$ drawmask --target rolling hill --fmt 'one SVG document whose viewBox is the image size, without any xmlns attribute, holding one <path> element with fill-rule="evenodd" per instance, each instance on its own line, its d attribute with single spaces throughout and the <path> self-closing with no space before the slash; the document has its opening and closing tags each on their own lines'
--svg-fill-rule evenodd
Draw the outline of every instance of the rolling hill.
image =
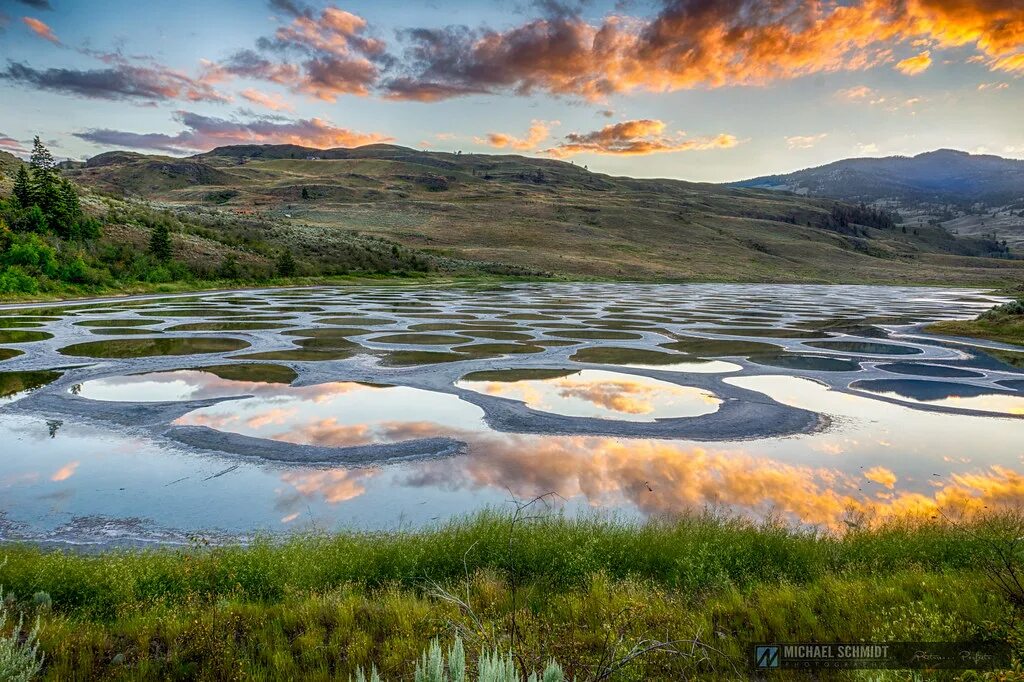
<svg viewBox="0 0 1024 682">
<path fill-rule="evenodd" d="M 257 239 L 290 246 L 301 260 L 328 262 L 341 236 L 382 236 L 429 256 L 508 264 L 534 271 L 576 277 L 758 281 L 934 282 L 1004 282 L 1022 279 L 1024 262 L 1008 258 L 997 243 L 983 238 L 958 238 L 934 225 L 886 228 L 835 218 L 836 200 L 767 191 L 763 189 L 606 176 L 566 162 L 513 155 L 451 154 L 379 144 L 351 149 L 314 149 L 289 145 L 249 145 L 222 147 L 184 159 L 120 152 L 101 154 L 67 173 L 82 184 L 110 194 L 138 198 L 178 212 L 218 216 L 258 216 L 267 227 Z"/>
<path fill-rule="evenodd" d="M 782 175 L 765 176 L 730 184 L 735 187 L 788 191 L 803 196 L 828 197 L 883 206 L 897 210 L 912 224 L 939 224 L 956 233 L 967 235 L 994 235 L 1018 246 L 1024 246 L 1024 161 L 989 155 L 973 155 L 960 151 L 941 149 L 912 157 L 854 158 Z"/>
</svg>

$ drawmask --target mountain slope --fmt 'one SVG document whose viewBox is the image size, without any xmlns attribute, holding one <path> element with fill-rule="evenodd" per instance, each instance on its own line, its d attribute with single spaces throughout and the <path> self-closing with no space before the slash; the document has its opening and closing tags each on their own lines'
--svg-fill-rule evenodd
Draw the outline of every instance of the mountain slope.
<svg viewBox="0 0 1024 682">
<path fill-rule="evenodd" d="M 955 150 L 941 149 L 912 157 L 860 158 L 848 159 L 783 175 L 773 175 L 732 183 L 736 187 L 783 189 L 813 196 L 824 196 L 856 201 L 898 200 L 905 203 L 946 203 L 969 206 L 978 202 L 993 206 L 1024 201 L 1024 160 L 1007 159 L 990 155 L 973 155 Z"/>
<path fill-rule="evenodd" d="M 390 145 L 322 150 L 286 145 L 221 147 L 183 160 L 119 152 L 105 154 L 68 173 L 81 183 L 145 199 L 184 212 L 230 215 L 258 215 L 275 227 L 255 238 L 291 246 L 302 259 L 329 259 L 337 235 L 354 233 L 385 237 L 437 255 L 514 265 L 555 274 L 643 279 L 710 279 L 746 281 L 1004 281 L 1021 276 L 1021 261 L 986 257 L 999 252 L 999 245 L 985 239 L 958 239 L 936 226 L 882 229 L 834 218 L 835 201 L 758 190 L 667 180 L 642 180 L 601 175 L 564 161 L 517 156 L 426 152 Z"/>
</svg>

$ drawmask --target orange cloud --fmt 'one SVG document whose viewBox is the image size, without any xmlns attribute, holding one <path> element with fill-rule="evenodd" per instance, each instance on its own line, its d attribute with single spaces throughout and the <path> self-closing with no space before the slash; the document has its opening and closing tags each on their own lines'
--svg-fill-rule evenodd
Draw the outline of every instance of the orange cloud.
<svg viewBox="0 0 1024 682">
<path fill-rule="evenodd" d="M 929 68 L 932 63 L 931 55 L 930 51 L 924 51 L 917 55 L 903 60 L 896 64 L 895 69 L 906 75 L 916 75 L 923 72 Z"/>
<path fill-rule="evenodd" d="M 723 133 L 713 137 L 688 138 L 682 132 L 667 136 L 664 132 L 666 126 L 661 120 L 641 119 L 611 124 L 591 133 L 571 133 L 565 137 L 565 142 L 544 151 L 558 159 L 581 153 L 591 153 L 613 155 L 642 155 L 658 153 L 731 148 L 740 143 L 735 136 Z"/>
<path fill-rule="evenodd" d="M 864 472 L 864 477 L 869 480 L 884 486 L 890 489 L 893 489 L 898 477 L 890 470 L 881 466 L 876 466 L 869 469 Z"/>
<path fill-rule="evenodd" d="M 243 91 L 240 94 L 243 98 L 253 103 L 275 111 L 293 111 L 294 107 L 279 96 L 274 96 L 255 89 L 250 88 Z"/>
<path fill-rule="evenodd" d="M 553 490 L 566 498 L 581 496 L 593 507 L 630 504 L 650 515 L 674 515 L 709 506 L 723 506 L 757 515 L 778 512 L 796 521 L 841 529 L 851 512 L 861 512 L 876 520 L 917 515 L 928 517 L 942 511 L 969 513 L 1016 507 L 1024 503 L 1024 474 L 1001 466 L 968 473 L 952 474 L 947 482 L 936 483 L 930 495 L 909 491 L 870 497 L 858 491 L 859 483 L 843 472 L 830 468 L 791 464 L 735 450 L 683 446 L 655 441 L 635 441 L 583 436 L 539 439 L 524 436 L 494 435 L 472 440 L 473 456 L 461 461 L 461 468 L 453 470 L 451 461 L 419 463 L 406 481 L 412 485 L 506 489 L 524 500 Z M 866 472 L 889 490 L 895 487 L 896 475 L 878 466 Z"/>
<path fill-rule="evenodd" d="M 559 121 L 548 122 L 534 119 L 525 137 L 521 138 L 502 133 L 488 133 L 486 138 L 474 138 L 477 143 L 489 145 L 496 148 L 509 148 L 522 151 L 534 150 L 543 141 L 549 136 L 551 127 L 559 124 Z"/>
<path fill-rule="evenodd" d="M 22 18 L 23 23 L 36 35 L 55 44 L 61 44 L 60 41 L 53 32 L 50 26 L 40 20 L 27 16 Z"/>
<path fill-rule="evenodd" d="M 285 82 L 292 90 L 332 103 L 342 94 L 367 95 L 379 76 L 379 70 L 374 60 L 384 57 L 386 46 L 383 41 L 364 35 L 368 25 L 364 18 L 329 5 L 317 17 L 311 13 L 297 13 L 289 25 L 278 28 L 273 43 L 275 47 L 300 50 L 311 55 L 301 65 L 301 77 Z M 280 71 L 286 65 L 268 65 L 270 71 Z"/>
<path fill-rule="evenodd" d="M 1024 71 L 1024 14 L 1018 0 L 861 0 L 848 3 L 819 0 L 701 2 L 666 0 L 663 9 L 651 21 L 614 15 L 595 25 L 574 14 L 561 12 L 503 31 L 459 29 L 416 29 L 409 32 L 415 59 L 408 73 L 383 85 L 392 97 L 424 100 L 509 89 L 525 95 L 536 90 L 600 100 L 612 94 L 640 89 L 655 91 L 761 84 L 820 73 L 863 70 L 893 61 L 894 46 L 915 45 L 933 50 L 972 46 L 990 70 Z M 902 70 L 918 73 L 930 64 L 931 55 L 926 52 L 903 62 Z"/>
<path fill-rule="evenodd" d="M 302 495 L 307 497 L 322 496 L 328 504 L 337 504 L 362 495 L 365 491 L 364 481 L 379 473 L 376 469 L 353 470 L 337 469 L 324 471 L 307 473 L 296 473 L 290 472 L 282 475 L 282 480 L 290 484 Z M 298 514 L 292 514 L 281 519 L 283 523 L 289 523 L 297 518 Z"/>
<path fill-rule="evenodd" d="M 51 481 L 56 482 L 65 481 L 74 475 L 80 464 L 80 461 L 72 461 L 57 470 L 51 477 Z"/>
</svg>

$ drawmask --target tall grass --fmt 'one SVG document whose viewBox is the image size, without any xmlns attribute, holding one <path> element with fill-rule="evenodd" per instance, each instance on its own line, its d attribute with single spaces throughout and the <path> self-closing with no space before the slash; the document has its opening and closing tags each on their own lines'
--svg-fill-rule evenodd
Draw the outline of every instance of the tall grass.
<svg viewBox="0 0 1024 682">
<path fill-rule="evenodd" d="M 599 518 L 545 517 L 514 528 L 508 515 L 488 512 L 416 532 L 317 534 L 240 546 L 146 551 L 112 551 L 94 555 L 12 546 L 0 576 L 26 617 L 42 616 L 41 647 L 48 661 L 44 674 L 54 679 L 97 676 L 114 678 L 229 679 L 243 675 L 261 679 L 338 679 L 375 666 L 383 679 L 410 678 L 432 639 L 466 638 L 469 667 L 480 664 L 480 651 L 514 651 L 518 670 L 542 670 L 552 658 L 565 666 L 566 678 L 596 679 L 599 670 L 615 670 L 615 679 L 677 679 L 683 674 L 734 679 L 746 667 L 748 642 L 781 639 L 1008 639 L 1020 629 L 1011 595 L 1003 593 L 992 579 L 993 558 L 1006 539 L 1024 536 L 1019 518 L 1005 515 L 959 525 L 940 520 L 895 522 L 839 535 L 705 515 L 640 524 Z M 31 596 L 43 590 L 51 596 L 46 610 L 35 607 Z M 647 655 L 629 658 L 644 643 L 656 644 Z M 1024 558 L 1014 553 L 1008 560 L 1019 568 Z"/>
<path fill-rule="evenodd" d="M 93 617 L 112 617 L 124 604 L 169 603 L 198 597 L 211 600 L 228 593 L 247 600 L 274 601 L 293 591 L 320 590 L 351 582 L 373 587 L 387 584 L 414 585 L 424 580 L 451 581 L 482 569 L 505 569 L 509 564 L 509 516 L 500 513 L 486 512 L 421 531 L 298 535 L 278 543 L 266 538 L 245 546 L 146 551 L 111 551 L 97 555 L 47 551 L 29 546 L 12 547 L 0 578 L 6 586 L 20 594 L 48 591 L 56 607 L 89 613 Z M 942 571 L 979 568 L 990 547 L 986 538 L 999 530 L 992 522 L 967 529 L 943 523 L 891 523 L 869 531 L 858 531 L 839 536 L 813 531 L 797 531 L 780 524 L 698 516 L 663 522 L 631 523 L 614 520 L 554 516 L 538 520 L 519 530 L 514 544 L 516 573 L 523 582 L 541 579 L 557 589 L 583 585 L 598 571 L 614 579 L 640 579 L 689 592 L 775 581 L 801 583 L 842 572 L 877 575 L 913 568 Z"/>
</svg>

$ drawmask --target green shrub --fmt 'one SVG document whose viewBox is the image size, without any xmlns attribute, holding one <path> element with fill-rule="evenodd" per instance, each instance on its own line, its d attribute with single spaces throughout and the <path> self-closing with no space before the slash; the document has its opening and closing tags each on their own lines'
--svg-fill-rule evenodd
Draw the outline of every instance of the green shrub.
<svg viewBox="0 0 1024 682">
<path fill-rule="evenodd" d="M 24 293 L 31 294 L 38 293 L 40 288 L 38 280 L 27 273 L 19 266 L 9 266 L 0 271 L 0 293 Z"/>
<path fill-rule="evenodd" d="M 58 278 L 63 281 L 74 283 L 95 283 L 96 278 L 84 260 L 81 255 L 77 255 L 70 261 L 62 265 L 58 272 Z"/>
<path fill-rule="evenodd" d="M 0 259 L 3 265 L 21 266 L 34 274 L 43 274 L 49 277 L 56 276 L 58 269 L 55 250 L 36 234 L 28 234 L 17 238 Z"/>
</svg>

